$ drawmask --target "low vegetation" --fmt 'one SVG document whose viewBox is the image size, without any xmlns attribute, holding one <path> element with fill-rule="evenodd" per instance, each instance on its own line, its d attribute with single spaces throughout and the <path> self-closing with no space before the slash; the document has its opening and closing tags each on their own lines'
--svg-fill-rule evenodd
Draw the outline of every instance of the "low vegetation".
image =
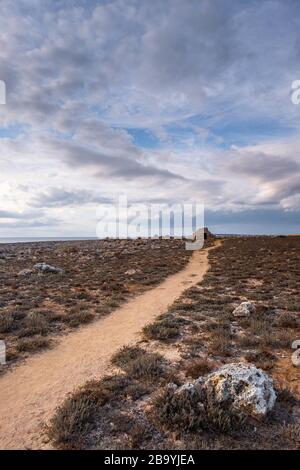
<svg viewBox="0 0 300 470">
<path fill-rule="evenodd" d="M 226 239 L 221 246 L 210 252 L 209 257 L 211 266 L 202 283 L 186 290 L 180 299 L 171 306 L 169 311 L 143 330 L 143 340 L 139 345 L 123 348 L 112 359 L 115 375 L 86 386 L 67 400 L 57 411 L 48 433 L 52 441 L 58 448 L 120 449 L 299 449 L 300 370 L 291 364 L 291 341 L 300 338 L 300 292 L 300 239 L 295 237 L 277 238 L 267 237 Z M 238 361 L 251 363 L 264 370 L 273 378 L 277 395 L 277 401 L 272 413 L 260 421 L 247 419 L 237 414 L 230 406 L 216 406 L 211 396 L 202 397 L 201 407 L 187 395 L 175 393 L 176 387 L 196 378 L 204 376 L 224 364 Z M 232 312 L 244 300 L 254 302 L 257 311 L 247 317 L 235 317 Z M 105 400 L 99 399 L 97 390 L 103 390 L 103 383 L 112 381 L 120 385 L 105 394 Z M 165 353 L 168 358 L 175 357 L 167 361 L 163 357 Z"/>
<path fill-rule="evenodd" d="M 171 340 L 178 337 L 180 331 L 181 319 L 170 315 L 165 315 L 167 316 L 163 316 L 153 323 L 146 325 L 143 329 L 143 334 L 146 339 L 155 340 Z"/>
<path fill-rule="evenodd" d="M 149 381 L 159 381 L 164 374 L 164 364 L 163 357 L 157 353 L 150 353 L 140 348 L 134 347 L 124 347 L 112 357 L 112 363 L 125 371 L 128 376 L 134 379 Z"/>
<path fill-rule="evenodd" d="M 156 285 L 169 275 L 183 268 L 192 253 L 184 250 L 184 242 L 177 240 L 108 240 L 65 242 L 50 242 L 23 244 L 4 244 L 0 246 L 0 340 L 6 341 L 8 366 L 0 366 L 0 373 L 5 371 L 10 364 L 40 349 L 28 345 L 41 343 L 41 338 L 37 341 L 36 336 L 42 336 L 44 347 L 51 343 L 48 340 L 108 314 L 132 296 Z M 43 272 L 34 269 L 34 265 L 44 261 L 49 264 L 63 269 L 63 273 L 56 274 Z M 23 338 L 32 338 L 32 341 L 24 341 Z"/>
<path fill-rule="evenodd" d="M 163 425 L 170 429 L 181 433 L 186 432 L 198 432 L 204 430 L 214 432 L 228 433 L 238 429 L 244 426 L 244 418 L 233 410 L 228 403 L 222 407 L 215 402 L 211 396 L 202 397 L 201 404 L 199 408 L 199 401 L 194 397 L 188 393 L 183 393 L 179 395 L 175 393 L 173 387 L 167 387 L 158 398 L 154 399 L 154 414 Z"/>
</svg>

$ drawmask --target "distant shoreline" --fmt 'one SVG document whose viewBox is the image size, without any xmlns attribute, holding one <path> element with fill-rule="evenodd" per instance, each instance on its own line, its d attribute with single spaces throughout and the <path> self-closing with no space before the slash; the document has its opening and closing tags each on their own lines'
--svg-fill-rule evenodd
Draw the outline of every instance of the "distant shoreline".
<svg viewBox="0 0 300 470">
<path fill-rule="evenodd" d="M 41 243 L 58 242 L 94 241 L 101 240 L 105 240 L 100 238 L 94 237 L 0 237 L 0 245 L 9 244 Z M 300 235 L 296 234 L 229 234 L 231 233 L 225 234 L 213 234 L 217 238 L 221 238 L 244 237 L 275 237 L 300 236 Z"/>
<path fill-rule="evenodd" d="M 0 244 L 6 244 L 27 243 L 31 243 L 50 242 L 54 242 L 75 241 L 94 241 L 99 239 L 96 237 L 0 237 Z"/>
</svg>

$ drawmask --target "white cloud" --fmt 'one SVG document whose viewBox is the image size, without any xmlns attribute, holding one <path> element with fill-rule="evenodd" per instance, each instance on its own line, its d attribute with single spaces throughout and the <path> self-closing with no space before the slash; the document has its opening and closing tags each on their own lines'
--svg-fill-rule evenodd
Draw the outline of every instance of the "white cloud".
<svg viewBox="0 0 300 470">
<path fill-rule="evenodd" d="M 289 95 L 291 83 L 297 78 L 300 52 L 299 5 L 294 1 L 243 2 L 214 2 L 207 0 L 169 0 L 139 1 L 133 0 L 60 2 L 29 0 L 1 0 L 0 13 L 5 20 L 0 31 L 0 78 L 7 84 L 7 105 L 0 107 L 0 148 L 1 152 L 0 211 L 30 211 L 32 207 L 46 209 L 49 222 L 58 219 L 68 224 L 60 230 L 81 230 L 63 207 L 71 205 L 92 231 L 94 222 L 91 206 L 99 196 L 110 199 L 123 190 L 133 199 L 161 198 L 171 200 L 200 197 L 209 208 L 239 210 L 243 207 L 255 208 L 270 204 L 280 209 L 297 209 L 299 189 L 299 141 L 292 136 L 299 134 L 300 109 L 292 105 Z M 156 146 L 147 145 L 146 137 L 133 137 L 132 128 L 144 131 L 154 139 Z M 247 122 L 256 123 L 259 128 L 246 135 L 243 144 L 235 140 L 247 131 Z M 275 130 L 267 141 L 262 134 L 271 122 Z M 286 130 L 292 132 L 289 138 L 277 136 Z"/>
</svg>

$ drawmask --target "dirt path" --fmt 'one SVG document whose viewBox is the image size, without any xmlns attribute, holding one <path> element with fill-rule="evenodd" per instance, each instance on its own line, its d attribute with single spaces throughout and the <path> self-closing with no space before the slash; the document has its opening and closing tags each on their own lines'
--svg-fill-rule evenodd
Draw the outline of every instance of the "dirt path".
<svg viewBox="0 0 300 470">
<path fill-rule="evenodd" d="M 194 252 L 187 266 L 180 272 L 169 277 L 158 286 L 136 297 L 125 304 L 106 317 L 76 331 L 63 338 L 55 348 L 30 358 L 26 362 L 0 378 L 0 449 L 30 449 L 47 448 L 47 444 L 43 435 L 43 426 L 52 415 L 58 404 L 62 402 L 66 395 L 90 379 L 98 378 L 108 370 L 110 358 L 114 352 L 124 345 L 136 341 L 139 333 L 143 326 L 165 311 L 181 294 L 185 289 L 201 281 L 208 267 L 208 249 Z"/>
</svg>

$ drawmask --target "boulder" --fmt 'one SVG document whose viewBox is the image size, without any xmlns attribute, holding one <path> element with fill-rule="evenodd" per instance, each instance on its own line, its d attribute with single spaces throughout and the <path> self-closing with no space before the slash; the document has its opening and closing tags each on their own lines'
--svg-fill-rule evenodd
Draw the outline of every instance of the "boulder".
<svg viewBox="0 0 300 470">
<path fill-rule="evenodd" d="M 126 271 L 125 274 L 126 275 L 131 275 L 143 273 L 142 272 L 140 269 L 130 269 Z"/>
<path fill-rule="evenodd" d="M 242 302 L 238 307 L 234 309 L 233 314 L 236 317 L 246 317 L 254 313 L 255 313 L 256 309 L 255 306 L 252 302 L 246 301 L 247 302 Z"/>
<path fill-rule="evenodd" d="M 205 390 L 206 394 L 212 397 L 215 402 L 219 404 L 230 404 L 233 409 L 246 415 L 257 418 L 265 416 L 274 406 L 276 399 L 276 394 L 273 387 L 273 381 L 265 372 L 253 365 L 242 363 L 231 363 L 223 366 L 219 369 L 209 374 L 204 378 L 196 379 L 194 386 Z"/>
<path fill-rule="evenodd" d="M 63 269 L 52 266 L 45 263 L 38 263 L 34 265 L 34 269 L 47 273 L 61 274 L 64 272 Z"/>
<path fill-rule="evenodd" d="M 136 271 L 135 269 L 130 269 L 126 271 L 125 274 L 126 275 L 133 275 L 137 272 Z"/>
<path fill-rule="evenodd" d="M 195 419 L 195 414 L 203 412 L 209 403 L 209 409 L 222 409 L 230 415 L 233 411 L 236 416 L 256 418 L 262 418 L 273 408 L 276 400 L 276 394 L 273 387 L 273 381 L 265 372 L 253 365 L 242 363 L 231 363 L 223 366 L 214 372 L 178 387 L 169 383 L 169 388 L 173 395 L 172 402 L 179 404 L 178 409 L 188 406 L 192 414 L 191 419 Z"/>
</svg>

